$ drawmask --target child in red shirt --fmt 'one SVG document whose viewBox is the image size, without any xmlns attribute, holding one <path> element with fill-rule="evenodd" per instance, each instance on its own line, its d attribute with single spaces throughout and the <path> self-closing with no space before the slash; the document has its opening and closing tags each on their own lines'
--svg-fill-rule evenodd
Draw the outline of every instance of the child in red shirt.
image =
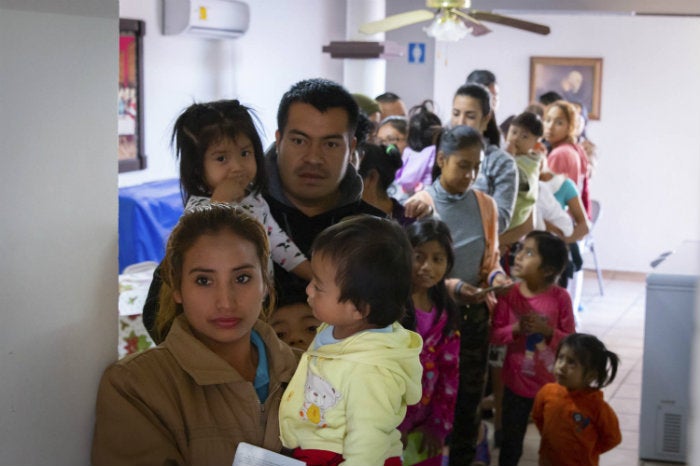
<svg viewBox="0 0 700 466">
<path fill-rule="evenodd" d="M 540 466 L 554 465 L 559 466 L 597 466 L 599 462 L 599 455 L 617 446 L 621 441 L 621 434 L 616 414 L 603 398 L 603 393 L 600 389 L 614 380 L 619 362 L 618 356 L 608 350 L 594 335 L 580 334 L 571 334 L 560 342 L 554 372 L 557 383 L 546 384 L 536 395 L 533 410 L 533 418 L 541 434 L 539 457 Z"/>
</svg>

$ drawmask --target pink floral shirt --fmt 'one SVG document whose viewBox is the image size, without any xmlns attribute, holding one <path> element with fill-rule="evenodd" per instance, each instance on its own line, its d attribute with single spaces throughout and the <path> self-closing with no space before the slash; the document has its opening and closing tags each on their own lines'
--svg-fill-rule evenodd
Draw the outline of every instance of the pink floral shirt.
<svg viewBox="0 0 700 466">
<path fill-rule="evenodd" d="M 455 405 L 459 381 L 459 360 L 460 338 L 458 331 L 443 336 L 443 330 L 447 322 L 447 315 L 444 311 L 436 321 L 437 309 L 433 308 L 429 313 L 416 308 L 417 331 L 423 339 L 423 347 L 419 357 L 423 367 L 422 384 L 422 397 L 419 403 L 408 407 L 406 415 L 399 429 L 402 433 L 407 433 L 419 427 L 423 427 L 444 442 L 447 435 L 452 429 Z"/>
</svg>

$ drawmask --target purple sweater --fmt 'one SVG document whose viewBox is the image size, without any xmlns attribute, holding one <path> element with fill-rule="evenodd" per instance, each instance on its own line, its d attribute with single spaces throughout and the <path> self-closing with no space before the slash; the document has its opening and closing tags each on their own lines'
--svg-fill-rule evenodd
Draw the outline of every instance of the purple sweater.
<svg viewBox="0 0 700 466">
<path fill-rule="evenodd" d="M 402 155 L 403 165 L 396 173 L 395 178 L 395 184 L 402 188 L 403 192 L 409 196 L 432 184 L 432 170 L 436 152 L 436 147 L 432 145 L 425 147 L 421 152 L 416 152 L 409 147 L 405 148 Z"/>
</svg>

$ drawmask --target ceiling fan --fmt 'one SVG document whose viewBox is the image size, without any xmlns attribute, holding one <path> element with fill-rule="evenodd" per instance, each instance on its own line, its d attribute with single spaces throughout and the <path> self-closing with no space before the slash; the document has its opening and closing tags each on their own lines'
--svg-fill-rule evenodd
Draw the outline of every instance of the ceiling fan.
<svg viewBox="0 0 700 466">
<path fill-rule="evenodd" d="M 492 31 L 482 22 L 490 22 L 512 27 L 539 34 L 546 35 L 550 33 L 550 28 L 547 26 L 493 13 L 471 9 L 471 0 L 426 0 L 426 7 L 434 9 L 434 12 L 426 9 L 415 10 L 386 17 L 384 19 L 363 24 L 359 29 L 360 33 L 371 34 L 389 31 L 421 22 L 433 20 L 430 25 L 423 28 L 429 36 L 434 37 L 438 40 L 457 41 L 469 33 L 476 37 Z"/>
</svg>

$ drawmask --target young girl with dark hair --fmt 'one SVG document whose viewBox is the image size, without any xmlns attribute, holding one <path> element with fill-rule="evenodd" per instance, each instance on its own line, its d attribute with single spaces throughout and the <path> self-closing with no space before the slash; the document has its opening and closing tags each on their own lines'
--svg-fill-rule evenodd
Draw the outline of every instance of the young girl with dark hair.
<svg viewBox="0 0 700 466">
<path fill-rule="evenodd" d="M 459 379 L 459 356 L 460 340 L 458 328 L 458 309 L 446 290 L 445 279 L 454 265 L 451 235 L 447 226 L 441 221 L 429 218 L 420 220 L 407 227 L 407 233 L 413 249 L 412 301 L 415 313 L 415 329 L 423 339 L 423 347 L 420 354 L 420 360 L 423 367 L 421 400 L 418 404 L 408 407 L 407 414 L 399 429 L 409 445 L 404 455 L 404 465 L 409 466 L 419 459 L 432 458 L 441 454 L 446 444 L 446 437 L 452 429 Z"/>
<path fill-rule="evenodd" d="M 540 388 L 554 379 L 551 371 L 554 360 L 554 350 L 563 337 L 574 332 L 574 319 L 570 298 L 566 290 L 555 284 L 567 261 L 568 251 L 564 241 L 548 232 L 532 231 L 527 235 L 522 247 L 516 256 L 511 272 L 520 282 L 498 300 L 493 317 L 492 344 L 508 346 L 502 372 L 504 391 L 502 406 L 502 439 L 499 461 L 499 466 L 516 466 L 520 458 L 529 416 L 535 396 Z"/>
<path fill-rule="evenodd" d="M 503 272 L 499 264 L 498 239 L 498 217 L 496 205 L 493 199 L 483 192 L 471 188 L 477 178 L 483 158 L 484 141 L 479 130 L 469 126 L 457 126 L 443 131 L 440 138 L 433 174 L 434 183 L 421 194 L 431 197 L 435 210 L 449 228 L 454 241 L 455 265 L 446 282 L 450 294 L 460 306 L 460 378 L 453 430 L 450 443 L 450 465 L 470 465 L 477 451 L 476 444 L 480 425 L 476 410 L 483 394 L 489 339 L 489 304 L 495 301 L 493 294 L 483 292 L 482 287 L 507 285 L 510 281 Z M 485 460 L 487 455 L 481 454 L 478 459 Z"/>
<path fill-rule="evenodd" d="M 267 203 L 261 194 L 266 182 L 264 154 L 261 140 L 257 130 L 252 110 L 236 100 L 221 100 L 212 102 L 192 104 L 181 113 L 174 124 L 171 141 L 175 146 L 176 158 L 180 159 L 180 181 L 181 191 L 186 212 L 196 206 L 207 205 L 212 202 L 232 204 L 241 208 L 260 222 L 268 233 L 271 246 L 271 259 L 281 267 L 306 280 L 311 278 L 310 263 L 297 246 L 279 226 L 271 214 Z M 155 270 L 142 318 L 144 325 L 156 343 L 162 342 L 166 334 L 160 334 L 154 329 L 158 305 L 158 296 L 161 280 L 160 267 Z"/>
<path fill-rule="evenodd" d="M 405 148 L 402 155 L 403 165 L 397 172 L 395 181 L 396 191 L 394 195 L 399 201 L 404 201 L 414 193 L 423 189 L 432 183 L 431 172 L 435 158 L 435 139 L 441 128 L 441 120 L 433 111 L 432 101 L 428 100 L 412 108 L 409 113 L 407 140 L 408 147 Z"/>
<path fill-rule="evenodd" d="M 186 210 L 195 206 L 216 202 L 230 203 L 238 205 L 263 224 L 270 235 L 271 253 L 272 259 L 281 266 L 307 280 L 311 279 L 309 261 L 274 220 L 266 202 L 260 194 L 266 179 L 264 169 L 264 154 L 261 140 L 254 121 L 252 110 L 235 100 L 223 100 L 213 102 L 192 104 L 179 116 L 174 125 L 172 136 L 176 149 L 176 155 L 180 160 L 180 181 L 183 198 L 186 203 Z"/>
<path fill-rule="evenodd" d="M 618 419 L 612 408 L 604 401 L 602 388 L 610 384 L 615 378 L 619 361 L 618 356 L 607 349 L 599 339 L 592 335 L 576 333 L 568 336 L 560 342 L 554 369 L 556 383 L 547 384 L 536 395 L 533 410 L 533 419 L 541 435 L 539 454 L 541 466 L 594 466 L 599 464 L 599 456 L 619 444 L 622 440 Z"/>
<path fill-rule="evenodd" d="M 364 144 L 358 148 L 360 159 L 358 171 L 363 180 L 363 186 L 362 199 L 369 204 L 383 211 L 390 218 L 395 220 L 405 227 L 416 220 L 405 215 L 405 209 L 394 197 L 390 196 L 388 190 L 395 178 L 395 174 L 402 165 L 401 154 L 395 145 L 387 145 Z"/>
<path fill-rule="evenodd" d="M 518 188 L 518 173 L 515 161 L 507 152 L 497 146 L 498 139 L 489 138 L 485 150 L 485 155 L 479 175 L 474 185 L 474 189 L 481 191 L 493 197 L 498 207 L 498 230 L 500 234 L 506 231 L 511 221 Z M 467 84 L 458 88 L 453 99 L 450 126 L 466 125 L 475 129 L 486 138 L 488 125 L 492 117 L 491 96 L 488 89 L 479 84 Z"/>
<path fill-rule="evenodd" d="M 407 146 L 408 130 L 408 121 L 406 117 L 394 115 L 395 116 L 388 116 L 380 122 L 376 137 L 376 143 L 384 146 L 395 145 L 401 155 Z"/>
</svg>

